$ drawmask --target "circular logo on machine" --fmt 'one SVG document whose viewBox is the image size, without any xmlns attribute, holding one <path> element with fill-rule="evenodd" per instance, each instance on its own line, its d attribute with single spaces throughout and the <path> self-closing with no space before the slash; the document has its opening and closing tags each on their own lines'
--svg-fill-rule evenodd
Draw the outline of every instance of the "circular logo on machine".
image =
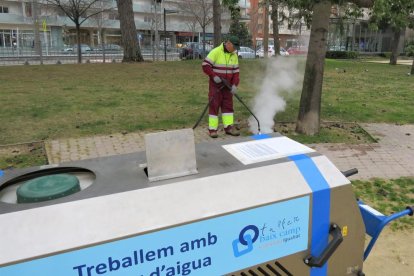
<svg viewBox="0 0 414 276">
<path fill-rule="evenodd" d="M 239 257 L 248 253 L 252 251 L 253 249 L 253 243 L 258 239 L 259 235 L 259 230 L 257 226 L 253 225 L 248 225 L 241 230 L 238 238 L 234 240 L 232 244 L 233 246 L 233 252 L 235 257 Z"/>
</svg>

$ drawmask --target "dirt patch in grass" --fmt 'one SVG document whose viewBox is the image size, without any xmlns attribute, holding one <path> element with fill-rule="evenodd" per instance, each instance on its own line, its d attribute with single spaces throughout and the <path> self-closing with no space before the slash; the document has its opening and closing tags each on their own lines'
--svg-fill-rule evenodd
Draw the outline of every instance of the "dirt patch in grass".
<svg viewBox="0 0 414 276">
<path fill-rule="evenodd" d="M 301 134 L 296 133 L 295 130 L 296 125 L 292 122 L 282 122 L 275 124 L 274 130 L 292 139 L 301 143 L 307 144 L 316 143 L 335 143 L 358 144 L 362 144 L 373 143 L 377 142 L 374 138 L 367 133 L 363 128 L 356 123 L 328 122 L 322 122 L 319 134 L 312 136 L 308 136 Z M 249 135 L 248 130 L 247 123 L 241 123 L 240 126 L 243 134 Z"/>
<path fill-rule="evenodd" d="M 27 167 L 44 165 L 48 163 L 44 146 L 43 142 L 37 142 L 33 143 L 21 144 L 16 145 L 12 145 L 0 146 L 0 170 L 10 170 L 14 169 Z"/>
</svg>

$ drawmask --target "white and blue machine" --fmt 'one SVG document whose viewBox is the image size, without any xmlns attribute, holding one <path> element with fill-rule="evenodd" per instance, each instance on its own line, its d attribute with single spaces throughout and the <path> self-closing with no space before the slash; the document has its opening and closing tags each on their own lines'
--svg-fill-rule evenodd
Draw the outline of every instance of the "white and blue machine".
<svg viewBox="0 0 414 276">
<path fill-rule="evenodd" d="M 253 136 L 226 141 L 217 141 L 195 145 L 192 130 L 181 130 L 146 136 L 147 151 L 143 152 L 7 172 L 0 179 L 0 276 L 69 276 L 124 275 L 147 276 L 196 275 L 208 276 L 229 275 L 245 276 L 268 275 L 363 275 L 363 262 L 372 247 L 364 254 L 366 229 L 373 238 L 374 243 L 386 221 L 386 217 L 356 200 L 349 180 L 324 156 L 305 146 L 278 134 Z M 17 203 L 12 193 L 24 182 L 39 176 L 59 173 L 72 174 L 83 180 L 81 191 L 65 197 L 34 203 Z M 412 207 L 398 215 L 413 215 Z"/>
</svg>

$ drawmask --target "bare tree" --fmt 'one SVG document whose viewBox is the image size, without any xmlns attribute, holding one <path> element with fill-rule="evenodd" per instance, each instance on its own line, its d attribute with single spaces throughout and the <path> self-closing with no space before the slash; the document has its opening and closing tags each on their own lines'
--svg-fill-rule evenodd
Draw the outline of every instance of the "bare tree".
<svg viewBox="0 0 414 276">
<path fill-rule="evenodd" d="M 150 45 L 152 56 L 152 61 L 158 60 L 159 58 L 159 41 L 158 26 L 161 24 L 159 18 L 157 10 L 156 12 L 156 7 L 155 5 L 151 7 L 151 12 L 149 17 L 150 19 L 146 24 L 150 30 Z M 142 45 L 138 45 L 141 47 L 142 49 Z M 156 58 L 156 54 L 157 52 L 157 56 Z"/>
<path fill-rule="evenodd" d="M 249 29 L 250 33 L 252 36 L 253 48 L 256 53 L 257 47 L 257 41 L 259 26 L 260 25 L 259 22 L 259 6 L 257 5 L 250 10 L 250 20 L 248 24 Z"/>
<path fill-rule="evenodd" d="M 212 0 L 184 0 L 176 4 L 179 9 L 190 16 L 194 17 L 197 21 L 202 30 L 203 36 L 203 58 L 206 52 L 205 41 L 206 27 L 212 22 L 213 18 L 213 4 Z"/>
<path fill-rule="evenodd" d="M 279 17 L 279 6 L 281 5 L 280 0 L 270 0 L 271 12 L 272 26 L 273 36 L 274 42 L 274 46 L 275 56 L 280 55 L 280 50 L 279 31 L 279 22 L 280 24 Z"/>
<path fill-rule="evenodd" d="M 32 0 L 33 18 L 34 38 L 34 48 L 37 55 L 38 53 L 40 60 L 40 64 L 43 64 L 43 59 L 41 43 L 39 31 L 39 16 L 38 18 L 39 12 L 39 4 L 37 1 L 33 0 Z"/>
<path fill-rule="evenodd" d="M 192 34 L 191 38 L 191 42 L 194 42 L 194 40 L 196 29 L 197 24 L 198 24 L 196 19 L 193 17 L 187 19 L 186 18 L 185 23 L 188 29 L 191 33 Z"/>
<path fill-rule="evenodd" d="M 264 15 L 264 24 L 263 43 L 264 57 L 267 58 L 268 56 L 269 35 L 269 0 L 264 0 L 263 6 L 264 10 L 263 17 Z"/>
<path fill-rule="evenodd" d="M 103 64 L 104 63 L 106 62 L 106 56 L 105 37 L 104 32 L 105 34 L 105 24 L 108 19 L 109 21 L 109 17 L 107 13 L 102 12 L 98 14 L 96 14 L 89 19 L 97 25 L 97 29 L 98 45 L 102 46 L 101 47 Z M 96 4 L 99 5 L 102 11 L 104 9 L 104 5 L 103 1 L 99 1 L 101 2 Z M 109 10 L 113 12 L 113 8 L 110 8 Z"/>
<path fill-rule="evenodd" d="M 78 63 L 82 62 L 81 44 L 80 37 L 80 26 L 87 20 L 91 17 L 103 12 L 110 10 L 112 7 L 112 1 L 108 0 L 43 0 L 48 4 L 57 8 L 64 12 L 67 17 L 75 24 L 76 29 L 77 41 L 77 45 Z"/>
<path fill-rule="evenodd" d="M 412 63 L 410 75 L 413 76 L 414 76 L 414 40 L 413 40 L 409 42 L 408 42 L 405 48 L 405 54 L 406 52 L 407 56 L 409 56 L 413 57 L 413 61 Z"/>
<path fill-rule="evenodd" d="M 140 48 L 138 43 L 136 27 L 134 19 L 132 0 L 117 0 L 117 4 L 120 20 L 120 26 L 122 38 L 124 49 L 124 53 L 123 62 L 139 62 L 143 61 L 143 59 Z"/>
<path fill-rule="evenodd" d="M 213 0 L 213 17 L 214 33 L 214 37 L 213 41 L 214 47 L 218 46 L 221 42 L 221 7 L 220 0 Z"/>
</svg>

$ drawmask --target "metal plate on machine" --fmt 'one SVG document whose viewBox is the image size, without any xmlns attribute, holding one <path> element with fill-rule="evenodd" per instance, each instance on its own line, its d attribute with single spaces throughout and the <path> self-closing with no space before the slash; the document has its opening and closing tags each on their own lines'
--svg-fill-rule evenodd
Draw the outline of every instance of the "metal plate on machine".
<svg viewBox="0 0 414 276">
<path fill-rule="evenodd" d="M 146 134 L 145 139 L 146 153 L 148 173 L 148 177 L 150 181 L 155 181 L 184 176 L 198 173 L 196 166 L 194 134 L 192 129 L 183 129 L 181 130 L 167 131 L 163 132 Z"/>
</svg>

